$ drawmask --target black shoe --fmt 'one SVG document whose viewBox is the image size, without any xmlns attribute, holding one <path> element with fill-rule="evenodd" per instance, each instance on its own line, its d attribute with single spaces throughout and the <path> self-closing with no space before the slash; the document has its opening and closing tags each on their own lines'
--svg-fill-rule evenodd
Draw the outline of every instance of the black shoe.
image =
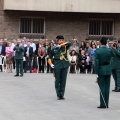
<svg viewBox="0 0 120 120">
<path fill-rule="evenodd" d="M 61 96 L 60 98 L 63 100 L 65 100 L 65 98 Z"/>
<path fill-rule="evenodd" d="M 115 90 L 115 92 L 120 92 L 120 88 L 119 90 Z"/>
<path fill-rule="evenodd" d="M 20 75 L 20 77 L 23 77 L 23 75 Z"/>
<path fill-rule="evenodd" d="M 32 71 L 29 72 L 32 73 Z"/>
<path fill-rule="evenodd" d="M 99 106 L 96 108 L 100 108 L 105 109 L 107 107 L 103 106 Z"/>
<path fill-rule="evenodd" d="M 111 90 L 114 92 L 117 90 L 115 89 Z"/>
<path fill-rule="evenodd" d="M 14 75 L 14 77 L 18 77 L 20 75 L 15 74 L 17 75 Z"/>
<path fill-rule="evenodd" d="M 61 97 L 57 97 L 57 100 L 61 100 Z"/>
</svg>

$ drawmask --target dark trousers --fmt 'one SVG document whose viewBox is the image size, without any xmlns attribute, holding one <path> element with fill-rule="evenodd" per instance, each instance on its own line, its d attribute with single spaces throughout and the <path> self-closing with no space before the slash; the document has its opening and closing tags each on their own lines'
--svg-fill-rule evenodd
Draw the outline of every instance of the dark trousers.
<svg viewBox="0 0 120 120">
<path fill-rule="evenodd" d="M 54 69 L 55 75 L 55 87 L 57 96 L 60 97 L 60 96 L 63 97 L 65 92 L 66 81 L 68 69 L 68 67 L 66 68 L 60 68 L 62 69 L 56 68 Z"/>
<path fill-rule="evenodd" d="M 86 64 L 82 64 L 81 66 L 80 64 L 80 73 L 85 73 L 86 66 L 84 65 Z"/>
<path fill-rule="evenodd" d="M 16 75 L 19 75 L 19 71 L 22 76 L 23 74 L 23 59 L 16 59 Z"/>
<path fill-rule="evenodd" d="M 27 72 L 25 71 L 30 70 L 30 72 L 32 72 L 32 68 L 31 61 L 32 63 L 32 58 L 26 58 L 24 71 Z"/>
<path fill-rule="evenodd" d="M 40 71 L 44 72 L 45 59 L 45 57 L 41 59 L 40 57 L 38 58 L 39 64 L 39 72 L 42 72 Z"/>
<path fill-rule="evenodd" d="M 15 57 L 13 55 L 13 69 L 15 69 Z"/>
<path fill-rule="evenodd" d="M 70 73 L 75 73 L 75 65 L 77 64 L 71 64 L 70 67 Z"/>
<path fill-rule="evenodd" d="M 112 69 L 112 73 L 115 83 L 115 88 L 116 90 L 120 90 L 120 69 Z"/>
<path fill-rule="evenodd" d="M 103 76 L 99 76 L 98 79 L 98 83 L 100 90 L 100 106 L 104 107 L 108 106 L 106 107 L 108 107 L 109 103 L 109 98 L 110 84 L 110 77 L 112 76 L 108 75 L 101 75 Z M 104 102 L 105 100 L 105 104 Z M 105 105 L 106 102 L 106 106 Z"/>
</svg>

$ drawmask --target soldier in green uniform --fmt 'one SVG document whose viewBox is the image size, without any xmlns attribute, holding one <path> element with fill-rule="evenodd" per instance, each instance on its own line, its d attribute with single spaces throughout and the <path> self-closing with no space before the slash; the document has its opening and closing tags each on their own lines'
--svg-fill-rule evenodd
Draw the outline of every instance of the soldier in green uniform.
<svg viewBox="0 0 120 120">
<path fill-rule="evenodd" d="M 100 106 L 96 108 L 108 108 L 109 106 L 108 107 L 109 101 L 109 95 L 110 85 L 111 69 L 110 60 L 111 62 L 111 49 L 110 49 L 106 47 L 107 42 L 107 38 L 103 37 L 100 41 L 101 47 L 97 49 L 96 48 L 95 55 L 95 72 L 98 76 L 97 80 L 99 86 L 100 92 Z"/>
<path fill-rule="evenodd" d="M 113 56 L 111 60 L 112 73 L 115 83 L 115 89 L 111 91 L 120 92 L 120 39 L 118 42 L 118 47 L 116 43 L 113 44 L 112 49 Z"/>
<path fill-rule="evenodd" d="M 15 55 L 16 69 L 16 73 L 15 77 L 19 76 L 19 68 L 20 70 L 20 77 L 24 76 L 23 75 L 23 62 L 24 50 L 24 46 L 20 45 L 21 43 L 21 42 L 18 38 L 17 45 L 14 47 Z"/>
<path fill-rule="evenodd" d="M 61 100 L 66 99 L 64 97 L 66 82 L 67 75 L 68 71 L 68 66 L 69 68 L 70 64 L 67 57 L 67 51 L 69 48 L 71 44 L 70 42 L 64 42 L 64 37 L 62 35 L 58 35 L 56 38 L 57 45 L 53 47 L 51 56 L 50 57 L 48 60 L 48 62 L 53 69 L 54 67 L 55 81 L 55 86 L 56 92 L 58 99 L 59 100 Z"/>
</svg>

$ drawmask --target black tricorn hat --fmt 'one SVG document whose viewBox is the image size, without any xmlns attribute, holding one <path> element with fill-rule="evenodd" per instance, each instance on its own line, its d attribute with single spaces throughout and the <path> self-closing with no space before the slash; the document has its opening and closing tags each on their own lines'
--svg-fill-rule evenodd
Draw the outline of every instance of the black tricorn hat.
<svg viewBox="0 0 120 120">
<path fill-rule="evenodd" d="M 63 39 L 65 38 L 61 35 L 59 35 L 55 38 L 59 40 L 59 39 Z"/>
</svg>

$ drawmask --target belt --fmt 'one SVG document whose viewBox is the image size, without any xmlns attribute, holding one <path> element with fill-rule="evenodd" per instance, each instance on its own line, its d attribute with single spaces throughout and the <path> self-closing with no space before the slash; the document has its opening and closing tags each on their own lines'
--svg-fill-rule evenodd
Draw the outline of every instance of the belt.
<svg viewBox="0 0 120 120">
<path fill-rule="evenodd" d="M 100 64 L 100 66 L 110 65 L 110 63 L 109 62 L 105 62 L 105 63 Z"/>
<path fill-rule="evenodd" d="M 58 58 L 54 58 L 56 59 L 52 59 L 55 60 L 61 60 Z"/>
</svg>

